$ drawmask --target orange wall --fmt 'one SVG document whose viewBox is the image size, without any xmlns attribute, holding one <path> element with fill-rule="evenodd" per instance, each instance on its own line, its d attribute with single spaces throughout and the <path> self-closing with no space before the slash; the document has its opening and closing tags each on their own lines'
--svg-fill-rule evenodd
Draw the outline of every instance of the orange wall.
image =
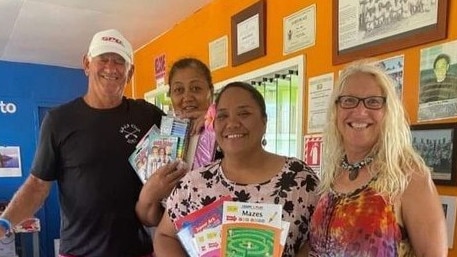
<svg viewBox="0 0 457 257">
<path fill-rule="evenodd" d="M 231 54 L 229 49 L 229 66 L 213 72 L 214 82 L 222 81 L 290 58 L 299 55 L 305 55 L 306 61 L 304 74 L 306 83 L 308 78 L 331 72 L 337 73 L 344 65 L 332 66 L 332 1 L 290 0 L 266 0 L 267 31 L 266 38 L 267 55 L 236 67 L 231 67 Z M 255 0 L 215 0 L 208 5 L 201 9 L 185 20 L 178 24 L 169 31 L 140 49 L 135 54 L 135 61 L 136 69 L 132 89 L 127 90 L 128 95 L 143 99 L 143 94 L 155 88 L 154 69 L 153 63 L 155 58 L 162 54 L 166 54 L 167 70 L 174 61 L 184 56 L 196 57 L 209 64 L 208 43 L 224 35 L 228 35 L 230 44 L 230 17 L 257 1 Z M 448 32 L 447 39 L 377 56 L 376 58 L 382 59 L 403 54 L 405 58 L 403 98 L 407 110 L 414 124 L 417 118 L 420 49 L 441 43 L 457 40 L 457 22 L 449 22 L 457 20 L 457 0 L 450 0 L 448 6 Z M 316 44 L 303 50 L 284 56 L 282 52 L 282 30 L 283 18 L 312 4 L 316 4 Z M 445 186 L 437 186 L 440 194 L 457 196 L 457 187 Z M 454 249 L 449 251 L 449 256 L 457 256 L 457 234 L 454 238 Z M 456 118 L 443 121 L 444 122 L 457 122 Z"/>
</svg>

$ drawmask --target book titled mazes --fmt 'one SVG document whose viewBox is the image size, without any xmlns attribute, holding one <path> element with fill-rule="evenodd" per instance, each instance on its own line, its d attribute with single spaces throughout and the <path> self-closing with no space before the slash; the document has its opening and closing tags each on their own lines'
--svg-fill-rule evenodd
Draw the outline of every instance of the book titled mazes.
<svg viewBox="0 0 457 257">
<path fill-rule="evenodd" d="M 221 256 L 251 256 L 261 248 L 261 252 L 262 256 L 278 257 L 282 256 L 289 229 L 290 223 L 282 220 L 282 205 L 278 204 L 262 203 L 251 203 L 243 202 L 225 201 L 223 204 L 223 223 L 221 226 Z M 239 244 L 235 242 L 244 242 L 244 244 Z"/>
<path fill-rule="evenodd" d="M 256 256 L 281 257 L 283 251 L 289 228 L 289 222 L 282 221 L 282 206 L 278 204 L 238 202 L 231 201 L 231 196 L 225 196 L 202 208 L 176 220 L 174 225 L 178 231 L 177 235 L 181 243 L 190 257 L 219 257 Z"/>
</svg>

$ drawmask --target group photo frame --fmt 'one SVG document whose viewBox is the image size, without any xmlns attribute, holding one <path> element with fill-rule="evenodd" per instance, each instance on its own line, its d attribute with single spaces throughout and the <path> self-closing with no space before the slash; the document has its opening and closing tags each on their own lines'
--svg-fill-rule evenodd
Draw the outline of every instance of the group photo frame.
<svg viewBox="0 0 457 257">
<path fill-rule="evenodd" d="M 432 179 L 436 185 L 457 185 L 456 180 L 456 167 L 457 163 L 456 159 L 457 151 L 457 139 L 456 135 L 457 131 L 457 123 L 443 123 L 439 124 L 427 124 L 411 125 L 412 143 L 414 148 L 421 156 L 424 160 L 427 166 L 430 167 Z"/>
<path fill-rule="evenodd" d="M 333 46 L 332 57 L 334 65 L 352 61 L 357 59 L 369 57 L 435 41 L 446 38 L 448 18 L 448 4 L 449 0 L 438 0 L 418 1 L 413 2 L 404 0 L 392 1 L 358 0 L 333 0 L 333 18 L 332 22 L 333 28 Z"/>
</svg>

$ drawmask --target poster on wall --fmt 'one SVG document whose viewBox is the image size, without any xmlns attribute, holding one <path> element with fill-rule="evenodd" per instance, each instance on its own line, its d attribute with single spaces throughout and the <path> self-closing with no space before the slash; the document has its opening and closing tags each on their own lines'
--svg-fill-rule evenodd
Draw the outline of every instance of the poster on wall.
<svg viewBox="0 0 457 257">
<path fill-rule="evenodd" d="M 437 45 L 427 48 L 421 49 L 420 54 L 420 76 L 418 116 L 418 121 L 423 121 L 444 119 L 457 117 L 457 44 L 457 40 L 443 44 Z"/>
<path fill-rule="evenodd" d="M 0 146 L 0 177 L 21 177 L 22 175 L 21 170 L 20 147 L 16 146 Z"/>
<path fill-rule="evenodd" d="M 397 56 L 381 60 L 375 63 L 380 67 L 383 68 L 387 74 L 391 77 L 394 82 L 395 90 L 396 93 L 399 98 L 402 99 L 403 89 L 404 67 L 404 55 L 401 55 Z"/>
<path fill-rule="evenodd" d="M 310 78 L 308 85 L 308 116 L 307 133 L 313 133 L 322 132 L 325 124 L 331 94 L 333 90 L 334 78 L 334 73 L 329 73 L 319 76 Z"/>
<path fill-rule="evenodd" d="M 166 58 L 165 54 L 163 54 L 155 58 L 154 63 L 154 69 L 155 73 L 156 87 L 158 88 L 162 87 L 166 85 L 165 79 L 166 71 Z"/>
<path fill-rule="evenodd" d="M 322 134 L 315 134 L 313 135 L 305 135 L 304 138 L 304 144 L 303 159 L 316 173 L 320 178 L 320 176 L 322 168 L 322 160 L 323 144 L 322 146 L 323 141 Z"/>
<path fill-rule="evenodd" d="M 283 21 L 283 53 L 284 55 L 309 47 L 315 45 L 316 27 L 316 5 L 314 4 L 282 19 Z"/>
</svg>

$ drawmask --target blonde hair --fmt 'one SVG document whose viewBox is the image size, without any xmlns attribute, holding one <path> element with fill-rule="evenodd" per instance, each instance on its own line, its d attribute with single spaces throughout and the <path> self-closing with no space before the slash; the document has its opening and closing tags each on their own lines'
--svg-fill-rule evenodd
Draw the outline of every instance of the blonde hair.
<svg viewBox="0 0 457 257">
<path fill-rule="evenodd" d="M 423 173 L 429 170 L 422 158 L 414 149 L 411 142 L 411 133 L 407 118 L 401 101 L 396 93 L 393 80 L 379 67 L 374 64 L 373 60 L 363 60 L 352 63 L 343 71 L 342 71 L 331 96 L 328 114 L 327 118 L 328 124 L 324 131 L 323 140 L 324 153 L 323 156 L 323 169 L 321 177 L 321 183 L 319 187 L 321 192 L 329 190 L 340 168 L 341 159 L 344 153 L 343 140 L 342 135 L 337 127 L 337 108 L 336 99 L 340 96 L 344 89 L 348 78 L 354 74 L 359 73 L 363 73 L 370 74 L 377 83 L 386 98 L 385 113 L 383 120 L 381 122 L 381 133 L 377 141 L 369 154 L 376 156 L 368 170 L 372 173 L 378 173 L 378 179 L 374 182 L 374 187 L 386 200 L 390 201 L 399 196 L 405 191 L 412 173 L 415 172 Z"/>
</svg>

